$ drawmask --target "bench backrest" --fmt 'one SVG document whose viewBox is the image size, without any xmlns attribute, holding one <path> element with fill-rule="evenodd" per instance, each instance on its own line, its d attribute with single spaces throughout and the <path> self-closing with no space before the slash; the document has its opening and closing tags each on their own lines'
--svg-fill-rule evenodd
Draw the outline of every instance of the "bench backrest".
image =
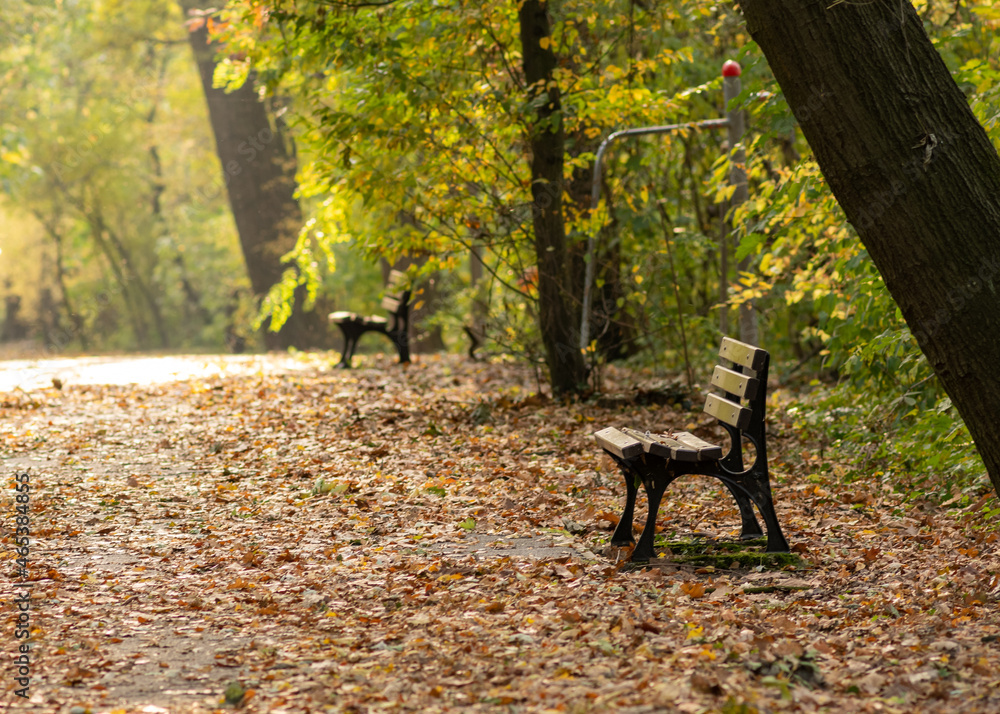
<svg viewBox="0 0 1000 714">
<path fill-rule="evenodd" d="M 761 384 L 761 373 L 766 370 L 768 361 L 767 351 L 724 336 L 718 355 L 731 363 L 732 367 L 717 365 L 712 373 L 712 386 L 722 394 L 710 393 L 705 401 L 705 413 L 741 431 L 748 429 L 754 418 L 763 419 L 763 409 L 756 409 L 758 392 L 766 391 L 767 384 Z M 762 413 L 754 414 L 754 410 Z"/>
<path fill-rule="evenodd" d="M 763 420 L 763 397 L 766 390 L 766 375 L 769 359 L 768 353 L 763 349 L 728 338 L 723 339 L 719 353 L 720 357 L 730 362 L 731 366 L 717 365 L 713 372 L 710 385 L 720 393 L 709 392 L 704 408 L 705 413 L 741 431 L 748 430 L 752 424 Z"/>
<path fill-rule="evenodd" d="M 707 395 L 704 409 L 705 413 L 716 418 L 729 432 L 733 447 L 722 462 L 732 470 L 739 471 L 744 468 L 742 458 L 742 439 L 747 437 L 756 449 L 755 464 L 766 468 L 765 413 L 769 358 L 766 350 L 728 338 L 724 338 L 718 355 L 728 362 L 730 366 L 720 365 L 715 367 L 710 384 L 715 391 Z"/>
<path fill-rule="evenodd" d="M 410 290 L 405 288 L 406 282 L 406 274 L 398 270 L 391 270 L 386 288 L 386 293 L 382 300 L 381 307 L 394 316 L 400 315 L 406 308 L 410 295 Z"/>
</svg>

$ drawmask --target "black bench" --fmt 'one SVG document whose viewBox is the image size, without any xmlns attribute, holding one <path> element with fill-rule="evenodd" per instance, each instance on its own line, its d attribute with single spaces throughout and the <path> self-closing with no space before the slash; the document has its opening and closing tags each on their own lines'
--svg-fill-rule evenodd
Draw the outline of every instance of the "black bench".
<svg viewBox="0 0 1000 714">
<path fill-rule="evenodd" d="M 769 358 L 767 351 L 724 337 L 719 354 L 733 366 L 716 366 L 710 383 L 719 393 L 708 393 L 703 412 L 716 418 L 729 434 L 732 445 L 728 452 L 687 432 L 652 434 L 634 429 L 609 427 L 595 433 L 598 443 L 623 472 L 626 488 L 626 506 L 611 540 L 612 545 L 623 547 L 635 543 L 632 530 L 638 484 L 642 483 L 648 497 L 648 514 L 645 526 L 632 555 L 632 561 L 644 562 L 654 557 L 655 523 L 661 499 L 667 486 L 678 477 L 688 474 L 700 474 L 717 478 L 724 483 L 739 505 L 742 523 L 741 539 L 751 539 L 764 535 L 751 507 L 757 505 L 767 527 L 767 552 L 788 552 L 788 545 L 779 525 L 771 496 L 765 438 L 765 411 Z M 749 468 L 744 468 L 742 439 L 753 445 L 756 455 Z"/>
<path fill-rule="evenodd" d="M 349 368 L 360 337 L 367 332 L 376 332 L 387 335 L 393 343 L 403 364 L 410 362 L 409 341 L 409 302 L 411 293 L 409 289 L 403 289 L 406 279 L 405 272 L 391 270 L 386 294 L 381 303 L 382 308 L 389 313 L 389 317 L 377 316 L 364 316 L 351 312 L 340 311 L 329 314 L 329 320 L 338 326 L 344 336 L 344 347 L 342 357 L 337 367 Z"/>
</svg>

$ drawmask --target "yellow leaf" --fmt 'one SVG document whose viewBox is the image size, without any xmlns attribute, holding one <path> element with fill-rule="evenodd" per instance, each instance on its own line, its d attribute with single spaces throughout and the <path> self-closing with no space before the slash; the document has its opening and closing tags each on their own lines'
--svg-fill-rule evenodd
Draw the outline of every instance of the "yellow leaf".
<svg viewBox="0 0 1000 714">
<path fill-rule="evenodd" d="M 694 639 L 702 636 L 704 632 L 703 627 L 699 626 L 695 626 L 689 623 L 688 628 L 687 639 Z"/>
<path fill-rule="evenodd" d="M 12 151 L 5 151 L 0 154 L 0 161 L 1 161 L 18 165 L 22 163 L 22 157 L 19 153 Z"/>
<path fill-rule="evenodd" d="M 971 8 L 972 12 L 986 19 L 1000 19 L 1000 9 L 993 6 L 988 6 L 984 7 L 979 7 Z"/>
<path fill-rule="evenodd" d="M 539 40 L 539 44 L 542 49 L 545 50 L 549 49 L 551 42 L 551 37 L 544 37 Z"/>
</svg>

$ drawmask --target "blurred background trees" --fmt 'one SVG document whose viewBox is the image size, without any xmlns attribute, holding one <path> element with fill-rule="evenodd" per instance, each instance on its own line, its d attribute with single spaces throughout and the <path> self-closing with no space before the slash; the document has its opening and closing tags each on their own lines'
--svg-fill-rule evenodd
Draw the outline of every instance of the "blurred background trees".
<svg viewBox="0 0 1000 714">
<path fill-rule="evenodd" d="M 231 215 L 227 212 L 204 112 L 204 104 L 177 9 L 167 2 L 149 1 L 131 2 L 18 4 L 18 12 L 3 14 L 4 49 L 0 55 L 0 97 L 2 212 L 6 225 L 0 265 L 7 293 L 21 297 L 24 317 L 35 326 L 34 334 L 52 349 L 135 349 L 220 346 L 228 304 L 244 283 Z"/>
</svg>

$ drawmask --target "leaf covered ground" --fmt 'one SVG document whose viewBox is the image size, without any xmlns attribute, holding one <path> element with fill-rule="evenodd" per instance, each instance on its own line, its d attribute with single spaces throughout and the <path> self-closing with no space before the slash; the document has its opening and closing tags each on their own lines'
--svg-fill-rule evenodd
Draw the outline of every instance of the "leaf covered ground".
<svg viewBox="0 0 1000 714">
<path fill-rule="evenodd" d="M 669 488 L 658 522 L 673 548 L 649 568 L 632 569 L 606 542 L 622 501 L 622 480 L 590 435 L 603 426 L 679 427 L 719 439 L 706 416 L 674 406 L 611 400 L 565 405 L 537 396 L 534 376 L 522 367 L 441 357 L 400 368 L 383 360 L 373 369 L 334 372 L 323 361 L 310 368 L 140 386 L 75 385 L 6 394 L 0 421 L 5 484 L 0 509 L 3 660 L 15 657 L 14 474 L 28 470 L 31 480 L 31 699 L 18 698 L 8 669 L 0 693 L 0 708 L 42 712 L 375 711 L 585 712 L 975 711 L 1000 711 L 1000 565 L 996 536 L 979 515 L 986 500 L 963 511 L 906 500 L 879 475 L 840 484 L 840 455 L 804 442 L 783 414 L 778 393 L 769 420 L 769 445 L 778 514 L 798 560 L 793 566 L 723 558 L 697 563 L 677 561 L 690 549 L 678 542 L 732 541 L 738 534 L 739 512 L 717 482 L 683 478 Z M 628 392 L 644 375 L 611 370 L 608 383 Z"/>
</svg>

